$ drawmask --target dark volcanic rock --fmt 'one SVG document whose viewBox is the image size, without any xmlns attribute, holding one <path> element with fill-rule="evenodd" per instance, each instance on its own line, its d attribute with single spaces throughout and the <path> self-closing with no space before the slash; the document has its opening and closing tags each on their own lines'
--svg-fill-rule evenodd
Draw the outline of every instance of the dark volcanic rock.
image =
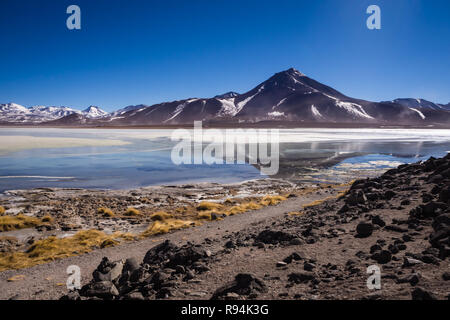
<svg viewBox="0 0 450 320">
<path fill-rule="evenodd" d="M 98 282 L 94 282 L 89 284 L 85 286 L 81 289 L 80 293 L 82 296 L 91 297 L 95 297 L 108 300 L 112 299 L 120 294 L 119 293 L 119 292 L 113 283 L 109 281 L 100 281 Z"/>
<path fill-rule="evenodd" d="M 169 259 L 178 248 L 177 246 L 168 240 L 167 240 L 162 243 L 154 247 L 147 252 L 143 260 L 143 263 L 148 264 L 159 264 Z"/>
<path fill-rule="evenodd" d="M 314 273 L 312 272 L 305 271 L 303 272 L 295 272 L 288 275 L 288 280 L 291 282 L 297 283 L 298 284 L 310 281 L 315 279 L 316 278 Z"/>
<path fill-rule="evenodd" d="M 381 264 L 385 264 L 391 261 L 392 257 L 392 255 L 390 251 L 386 250 L 380 250 L 382 251 L 378 251 L 373 254 L 372 254 L 371 258 L 375 260 L 379 263 Z"/>
<path fill-rule="evenodd" d="M 381 227 L 384 227 L 386 224 L 382 218 L 379 216 L 377 215 L 372 218 L 372 223 Z"/>
<path fill-rule="evenodd" d="M 365 222 L 361 222 L 357 225 L 356 229 L 357 235 L 362 238 L 368 237 L 372 235 L 373 229 L 373 225 L 370 223 Z"/>
<path fill-rule="evenodd" d="M 240 295 L 244 295 L 248 296 L 251 295 L 255 296 L 261 293 L 267 292 L 267 288 L 263 281 L 259 279 L 255 276 L 251 274 L 238 274 L 233 281 L 220 288 L 216 290 L 211 299 L 214 300 L 226 298 L 229 293 L 234 293 Z"/>
<path fill-rule="evenodd" d="M 417 288 L 415 288 L 411 293 L 412 300 L 437 300 L 433 293 L 429 292 L 419 287 Z"/>
<path fill-rule="evenodd" d="M 305 259 L 305 255 L 303 253 L 299 253 L 295 252 L 283 259 L 283 262 L 288 263 L 292 263 L 290 262 L 295 261 L 304 260 Z"/>
<path fill-rule="evenodd" d="M 274 244 L 283 243 L 281 242 L 289 243 L 297 237 L 291 234 L 281 231 L 280 231 L 265 230 L 258 234 L 255 240 L 258 242 L 261 242 L 267 244 Z"/>
</svg>

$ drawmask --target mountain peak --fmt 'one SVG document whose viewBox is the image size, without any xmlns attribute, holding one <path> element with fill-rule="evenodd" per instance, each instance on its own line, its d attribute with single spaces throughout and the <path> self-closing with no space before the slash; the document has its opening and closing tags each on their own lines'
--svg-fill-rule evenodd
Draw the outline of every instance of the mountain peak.
<svg viewBox="0 0 450 320">
<path fill-rule="evenodd" d="M 292 67 L 287 70 L 286 70 L 281 73 L 286 73 L 293 76 L 304 76 L 306 75 L 302 73 L 296 69 Z"/>
<path fill-rule="evenodd" d="M 105 116 L 109 114 L 105 111 L 96 106 L 89 106 L 88 108 L 82 111 L 82 112 L 86 117 L 91 118 L 97 118 Z"/>
<path fill-rule="evenodd" d="M 232 91 L 219 95 L 217 95 L 213 98 L 224 99 L 233 98 L 239 96 L 239 93 L 237 93 Z"/>
</svg>

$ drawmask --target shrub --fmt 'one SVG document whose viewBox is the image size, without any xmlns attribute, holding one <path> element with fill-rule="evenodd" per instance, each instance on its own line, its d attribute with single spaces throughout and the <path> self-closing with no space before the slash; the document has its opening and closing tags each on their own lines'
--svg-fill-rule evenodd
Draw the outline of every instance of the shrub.
<svg viewBox="0 0 450 320">
<path fill-rule="evenodd" d="M 102 248 L 111 247 L 116 245 L 120 242 L 113 239 L 107 239 L 103 241 L 100 246 Z"/>
<path fill-rule="evenodd" d="M 289 212 L 288 215 L 291 216 L 300 216 L 304 215 L 304 212 L 300 211 L 297 212 L 297 211 L 293 212 Z"/>
<path fill-rule="evenodd" d="M 206 211 L 213 210 L 219 210 L 223 208 L 223 207 L 221 204 L 212 202 L 203 201 L 197 206 L 197 210 L 202 211 L 202 210 Z"/>
<path fill-rule="evenodd" d="M 125 213 L 126 216 L 137 216 L 141 214 L 141 213 L 138 209 L 132 208 L 128 208 Z"/>
<path fill-rule="evenodd" d="M 111 217 L 115 216 L 115 215 L 112 210 L 109 210 L 111 209 L 104 207 L 102 207 L 97 210 L 98 214 L 100 214 L 106 217 Z"/>
<path fill-rule="evenodd" d="M 142 237 L 146 237 L 154 235 L 163 234 L 170 232 L 170 231 L 185 228 L 187 228 L 193 225 L 195 223 L 192 221 L 186 220 L 172 219 L 168 219 L 164 221 L 156 221 L 152 224 L 150 225 L 148 229 L 141 234 Z"/>
<path fill-rule="evenodd" d="M 49 215 L 45 215 L 41 220 L 42 222 L 47 223 L 52 223 L 54 221 L 53 217 L 52 217 Z"/>
<path fill-rule="evenodd" d="M 259 204 L 252 201 L 251 202 L 243 203 L 232 207 L 227 211 L 227 215 L 233 215 L 243 213 L 252 210 L 257 210 L 261 208 L 262 206 Z"/>
<path fill-rule="evenodd" d="M 129 240 L 136 238 L 128 234 L 116 233 L 108 235 L 101 231 L 95 230 L 82 230 L 72 236 L 64 238 L 58 238 L 54 236 L 44 239 L 38 240 L 24 252 L 14 252 L 6 254 L 0 256 L 0 271 L 11 269 L 17 269 L 29 267 L 35 265 L 49 262 L 60 258 L 64 258 L 92 251 L 94 248 L 111 246 L 118 244 L 118 239 Z"/>
<path fill-rule="evenodd" d="M 0 206 L 0 216 L 5 214 L 6 211 L 4 207 L 2 206 Z"/>
<path fill-rule="evenodd" d="M 287 198 L 283 196 L 277 195 L 266 195 L 268 196 L 264 196 L 260 203 L 265 206 L 274 205 L 276 205 L 282 201 L 287 200 Z"/>
<path fill-rule="evenodd" d="M 172 215 L 167 213 L 163 211 L 159 211 L 155 213 L 154 213 L 150 216 L 153 221 L 163 221 L 167 219 L 172 218 Z"/>
<path fill-rule="evenodd" d="M 31 228 L 42 225 L 42 221 L 39 219 L 34 217 L 26 216 L 22 214 L 19 214 L 15 216 L 0 216 L 0 232 L 10 231 L 15 230 L 27 228 Z"/>
<path fill-rule="evenodd" d="M 213 211 L 202 211 L 197 214 L 197 218 L 201 220 L 212 220 L 211 213 L 212 215 Z"/>
</svg>

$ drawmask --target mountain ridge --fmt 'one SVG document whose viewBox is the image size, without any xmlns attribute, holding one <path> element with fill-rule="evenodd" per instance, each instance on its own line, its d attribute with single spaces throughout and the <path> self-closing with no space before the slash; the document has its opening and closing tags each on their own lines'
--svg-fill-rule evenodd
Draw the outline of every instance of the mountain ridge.
<svg viewBox="0 0 450 320">
<path fill-rule="evenodd" d="M 75 110 L 70 108 L 53 110 L 52 117 L 35 117 L 33 121 L 25 116 L 29 109 L 12 103 L 9 108 L 5 105 L 0 105 L 0 121 L 10 122 L 16 117 L 19 123 L 39 123 L 45 125 L 80 125 L 113 126 L 176 125 L 191 124 L 195 121 L 207 121 L 219 123 L 257 123 L 269 121 L 280 123 L 358 123 L 368 125 L 417 125 L 421 126 L 440 125 L 450 125 L 450 108 L 446 105 L 434 103 L 423 99 L 401 98 L 390 101 L 374 102 L 350 97 L 333 88 L 312 79 L 294 68 L 276 73 L 247 92 L 240 94 L 232 91 L 210 98 L 191 98 L 149 105 L 144 104 L 126 107 L 110 113 L 104 111 L 97 107 L 92 106 L 82 111 Z"/>
</svg>

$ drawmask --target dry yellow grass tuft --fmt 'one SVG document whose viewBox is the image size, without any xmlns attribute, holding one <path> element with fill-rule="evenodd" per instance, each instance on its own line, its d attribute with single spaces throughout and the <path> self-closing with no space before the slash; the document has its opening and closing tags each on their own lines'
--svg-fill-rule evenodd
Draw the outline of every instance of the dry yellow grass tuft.
<svg viewBox="0 0 450 320">
<path fill-rule="evenodd" d="M 22 214 L 19 214 L 15 216 L 0 216 L 0 232 L 10 231 L 15 230 L 40 226 L 46 223 L 42 221 L 42 220 L 35 217 L 26 216 Z"/>
<path fill-rule="evenodd" d="M 126 216 L 136 216 L 141 215 L 141 213 L 138 209 L 134 208 L 128 208 L 125 213 Z"/>
<path fill-rule="evenodd" d="M 213 210 L 219 210 L 223 208 L 223 205 L 222 205 L 218 203 L 203 201 L 197 206 L 197 210 L 202 210 L 206 211 Z"/>
<path fill-rule="evenodd" d="M 173 216 L 164 211 L 159 211 L 154 213 L 150 216 L 153 221 L 163 221 L 172 218 Z"/>
<path fill-rule="evenodd" d="M 232 207 L 225 213 L 228 215 L 233 215 L 237 214 L 244 213 L 251 210 L 257 210 L 263 207 L 261 206 L 263 205 L 250 201 L 252 202 L 243 203 Z"/>
<path fill-rule="evenodd" d="M 116 240 L 110 238 L 105 240 L 101 243 L 100 248 L 112 247 L 118 245 L 120 242 Z"/>
<path fill-rule="evenodd" d="M 324 198 L 324 199 L 315 200 L 307 204 L 303 205 L 303 207 L 304 209 L 310 207 L 311 207 L 319 205 L 325 201 L 329 199 L 328 198 Z"/>
<path fill-rule="evenodd" d="M 279 195 L 266 195 L 268 196 L 264 196 L 260 203 L 265 206 L 274 205 L 276 205 L 283 201 L 287 200 L 287 198 L 283 196 Z"/>
<path fill-rule="evenodd" d="M 211 214 L 215 212 L 216 211 L 202 211 L 197 214 L 197 218 L 201 220 L 207 220 L 211 221 L 212 219 Z"/>
<path fill-rule="evenodd" d="M 194 222 L 189 220 L 169 219 L 168 219 L 164 221 L 156 221 L 145 231 L 140 235 L 143 237 L 148 237 L 153 235 L 164 234 L 169 232 L 173 230 L 181 229 L 191 227 L 189 226 L 194 225 Z"/>
<path fill-rule="evenodd" d="M 111 217 L 115 216 L 115 215 L 112 210 L 109 210 L 111 209 L 104 207 L 102 207 L 97 210 L 98 214 L 100 214 L 106 217 Z"/>
<path fill-rule="evenodd" d="M 111 246 L 118 244 L 120 239 L 129 240 L 131 236 L 128 234 L 116 233 L 109 235 L 97 230 L 83 230 L 70 237 L 62 238 L 58 238 L 54 236 L 36 241 L 26 252 L 13 252 L 0 256 L 0 271 L 11 269 L 17 269 L 29 267 L 35 265 L 49 262 L 61 258 L 73 256 L 92 251 L 94 248 Z"/>
<path fill-rule="evenodd" d="M 0 216 L 5 214 L 6 211 L 4 207 L 2 206 L 0 206 Z"/>
<path fill-rule="evenodd" d="M 290 212 L 289 211 L 288 216 L 300 216 L 304 215 L 304 212 L 300 211 L 298 212 Z"/>
<path fill-rule="evenodd" d="M 47 223 L 52 223 L 54 221 L 53 217 L 52 217 L 49 215 L 45 215 L 42 219 L 41 218 L 42 222 Z"/>
<path fill-rule="evenodd" d="M 7 282 L 12 282 L 21 281 L 25 279 L 25 275 L 17 275 L 13 276 L 7 279 Z"/>
</svg>

